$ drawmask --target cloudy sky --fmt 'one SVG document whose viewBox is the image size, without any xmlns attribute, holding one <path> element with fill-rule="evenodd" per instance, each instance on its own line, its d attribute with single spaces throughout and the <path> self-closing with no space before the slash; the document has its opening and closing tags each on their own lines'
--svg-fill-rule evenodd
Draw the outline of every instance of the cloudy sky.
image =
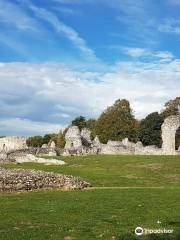
<svg viewBox="0 0 180 240">
<path fill-rule="evenodd" d="M 153 111 L 161 111 L 165 102 L 180 95 L 180 0 L 73 0 L 0 0 L 0 128 L 0 135 L 30 135 L 43 134 L 47 132 L 56 132 L 68 124 L 75 116 L 96 117 L 108 106 L 112 104 L 117 98 L 126 98 L 130 100 L 135 116 L 140 119 Z"/>
</svg>

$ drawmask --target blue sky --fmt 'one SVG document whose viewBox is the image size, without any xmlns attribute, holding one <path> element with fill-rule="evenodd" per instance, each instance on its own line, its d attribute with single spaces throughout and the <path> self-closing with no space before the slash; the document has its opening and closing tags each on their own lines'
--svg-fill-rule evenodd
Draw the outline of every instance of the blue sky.
<svg viewBox="0 0 180 240">
<path fill-rule="evenodd" d="M 179 15 L 180 7 L 180 0 L 70 0 L 0 0 L 0 105 L 1 109 L 0 124 L 0 135 L 33 135 L 57 131 L 67 125 L 75 116 L 82 115 L 86 117 L 97 117 L 108 106 L 112 104 L 117 98 L 126 98 L 130 100 L 136 117 L 142 118 L 152 111 L 161 111 L 165 102 L 179 96 L 180 82 L 180 19 Z"/>
</svg>

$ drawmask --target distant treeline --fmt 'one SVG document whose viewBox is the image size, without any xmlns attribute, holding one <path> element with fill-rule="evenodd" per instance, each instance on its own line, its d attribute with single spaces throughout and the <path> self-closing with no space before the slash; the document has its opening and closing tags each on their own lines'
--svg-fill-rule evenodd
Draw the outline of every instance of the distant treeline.
<svg viewBox="0 0 180 240">
<path fill-rule="evenodd" d="M 155 145 L 161 147 L 162 143 L 161 134 L 161 126 L 165 118 L 169 116 L 178 114 L 178 112 L 180 105 L 180 97 L 178 97 L 173 100 L 168 101 L 164 106 L 164 108 L 161 113 L 155 112 L 151 113 L 141 120 L 137 120 L 134 115 L 132 109 L 128 100 L 124 99 L 118 99 L 113 105 L 109 107 L 103 112 L 101 114 L 98 119 L 87 119 L 81 115 L 77 117 L 69 124 L 79 126 L 80 130 L 85 127 L 91 130 L 92 138 L 93 138 L 97 135 L 102 143 L 107 143 L 108 140 L 112 140 L 119 141 L 127 137 L 130 141 L 134 142 L 141 141 L 145 146 L 150 145 Z M 42 144 L 46 144 L 52 140 L 55 142 L 58 147 L 63 148 L 65 144 L 65 138 L 64 138 L 67 128 L 65 130 L 58 133 L 51 134 L 47 134 L 44 136 L 36 136 L 28 138 L 27 143 L 29 146 L 38 147 L 42 146 Z M 180 146 L 180 129 L 178 129 L 176 135 L 176 147 Z"/>
</svg>

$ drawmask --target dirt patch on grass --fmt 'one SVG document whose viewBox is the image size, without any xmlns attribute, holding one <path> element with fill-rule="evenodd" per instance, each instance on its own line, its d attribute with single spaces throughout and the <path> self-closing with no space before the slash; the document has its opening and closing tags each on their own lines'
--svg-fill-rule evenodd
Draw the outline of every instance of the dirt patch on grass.
<svg viewBox="0 0 180 240">
<path fill-rule="evenodd" d="M 180 180 L 180 174 L 167 174 L 163 175 L 164 177 L 170 180 L 172 180 L 176 181 Z"/>
<path fill-rule="evenodd" d="M 164 164 L 158 163 L 144 163 L 140 164 L 127 164 L 126 166 L 134 168 L 144 168 L 153 170 L 157 170 L 163 168 Z"/>
<path fill-rule="evenodd" d="M 129 174 L 125 176 L 121 176 L 122 178 L 133 179 L 142 179 L 144 177 L 140 177 L 132 174 Z"/>
<path fill-rule="evenodd" d="M 76 164 L 72 164 L 74 165 L 69 165 L 69 167 L 78 168 L 84 167 L 84 165 Z"/>
</svg>

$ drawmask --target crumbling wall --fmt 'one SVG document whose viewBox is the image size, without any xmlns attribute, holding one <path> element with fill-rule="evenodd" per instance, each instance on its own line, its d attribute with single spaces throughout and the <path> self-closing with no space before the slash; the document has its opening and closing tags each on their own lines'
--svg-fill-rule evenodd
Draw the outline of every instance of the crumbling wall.
<svg viewBox="0 0 180 240">
<path fill-rule="evenodd" d="M 92 144 L 91 137 L 91 131 L 89 129 L 85 128 L 83 128 L 81 132 L 82 145 L 83 144 L 85 146 L 90 146 Z"/>
<path fill-rule="evenodd" d="M 69 127 L 69 128 L 65 136 L 66 143 L 65 145 L 65 149 L 77 148 L 82 147 L 82 143 L 80 131 L 78 127 L 76 126 L 73 126 Z"/>
<path fill-rule="evenodd" d="M 164 123 L 163 123 L 161 128 L 162 132 L 162 139 L 163 143 L 162 146 L 163 154 L 168 155 L 174 155 L 176 154 L 175 147 L 175 137 L 177 129 L 180 127 L 180 115 L 175 115 L 177 116 L 169 116 L 169 117 L 165 119 Z"/>
<path fill-rule="evenodd" d="M 113 141 L 109 140 L 107 144 L 101 144 L 97 135 L 92 142 L 90 138 L 91 133 L 88 129 L 84 129 L 80 132 L 79 128 L 76 126 L 71 126 L 68 130 L 65 137 L 66 141 L 65 149 L 63 155 L 74 155 L 97 154 L 125 154 L 134 155 L 132 154 L 139 155 L 174 155 L 179 153 L 179 150 L 175 152 L 175 136 L 176 132 L 180 125 L 180 115 L 175 116 L 171 116 L 166 118 L 162 126 L 162 134 L 163 144 L 161 149 L 153 145 L 149 146 L 145 146 L 140 142 L 135 143 L 131 142 L 126 138 L 121 141 Z"/>
<path fill-rule="evenodd" d="M 6 137 L 0 138 L 0 152 L 8 152 L 12 150 L 25 149 L 27 148 L 26 142 L 26 138 L 24 137 L 12 136 L 10 137 Z"/>
</svg>

